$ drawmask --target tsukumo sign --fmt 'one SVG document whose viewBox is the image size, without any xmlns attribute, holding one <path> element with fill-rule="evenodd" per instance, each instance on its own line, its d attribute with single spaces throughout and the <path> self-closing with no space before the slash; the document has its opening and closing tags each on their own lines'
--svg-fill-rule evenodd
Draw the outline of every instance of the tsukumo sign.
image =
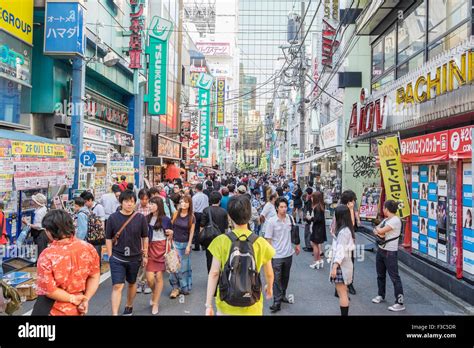
<svg viewBox="0 0 474 348">
<path fill-rule="evenodd" d="M 168 40 L 170 34 L 173 26 L 172 22 L 171 22 L 159 17 L 154 17 L 152 21 L 151 29 L 149 32 L 150 39 L 146 52 L 149 56 L 148 94 L 144 97 L 148 104 L 148 115 L 165 115 L 167 112 L 167 62 Z"/>
</svg>

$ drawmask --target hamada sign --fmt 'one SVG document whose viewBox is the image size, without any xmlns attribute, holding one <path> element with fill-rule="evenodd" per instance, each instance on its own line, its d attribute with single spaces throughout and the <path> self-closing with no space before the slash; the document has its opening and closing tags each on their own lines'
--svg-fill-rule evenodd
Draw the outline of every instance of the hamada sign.
<svg viewBox="0 0 474 348">
<path fill-rule="evenodd" d="M 215 42 L 201 42 L 196 44 L 197 49 L 204 55 L 207 56 L 230 56 L 230 43 L 220 42 L 219 43 Z"/>
</svg>

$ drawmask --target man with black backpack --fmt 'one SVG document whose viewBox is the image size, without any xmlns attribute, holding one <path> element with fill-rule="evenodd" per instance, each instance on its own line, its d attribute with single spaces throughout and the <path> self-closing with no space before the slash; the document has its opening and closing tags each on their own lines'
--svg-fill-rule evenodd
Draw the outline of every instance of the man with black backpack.
<svg viewBox="0 0 474 348">
<path fill-rule="evenodd" d="M 200 227 L 201 225 L 201 231 L 199 237 L 200 242 L 203 247 L 207 248 L 213 239 L 207 237 L 212 235 L 215 237 L 219 234 L 224 234 L 229 226 L 227 211 L 220 207 L 222 196 L 218 191 L 214 191 L 210 193 L 209 202 L 211 206 L 205 208 L 202 213 Z M 212 254 L 206 249 L 207 269 L 209 274 L 212 262 Z"/>
<path fill-rule="evenodd" d="M 273 313 L 281 310 L 281 303 L 291 303 L 286 296 L 286 291 L 288 286 L 293 255 L 295 252 L 297 256 L 300 252 L 300 246 L 298 243 L 293 249 L 292 242 L 292 234 L 293 228 L 296 224 L 291 214 L 287 214 L 288 202 L 285 198 L 280 197 L 276 201 L 275 205 L 277 209 L 277 215 L 268 220 L 268 225 L 265 232 L 265 239 L 275 248 L 276 253 L 272 260 L 272 264 L 275 276 L 274 289 L 274 303 L 270 308 Z"/>
<path fill-rule="evenodd" d="M 256 235 L 249 230 L 247 225 L 251 217 L 251 204 L 247 197 L 241 196 L 235 196 L 230 199 L 228 205 L 228 212 L 233 228 L 231 232 L 217 236 L 207 248 L 213 257 L 208 279 L 206 303 L 206 315 L 214 315 L 212 299 L 218 286 L 216 300 L 217 314 L 232 315 L 263 315 L 263 301 L 262 290 L 265 290 L 267 300 L 273 297 L 273 271 L 271 261 L 275 253 L 273 247 L 264 239 Z M 263 289 L 260 277 L 260 271 L 263 266 L 266 283 L 265 288 Z"/>
<path fill-rule="evenodd" d="M 94 246 L 99 255 L 100 263 L 102 256 L 102 246 L 105 245 L 105 222 L 106 216 L 104 207 L 99 203 L 95 202 L 94 196 L 90 191 L 85 191 L 81 193 L 80 197 L 84 199 L 85 203 L 85 207 L 89 208 L 88 223 L 88 229 L 87 236 L 86 240 Z"/>
</svg>

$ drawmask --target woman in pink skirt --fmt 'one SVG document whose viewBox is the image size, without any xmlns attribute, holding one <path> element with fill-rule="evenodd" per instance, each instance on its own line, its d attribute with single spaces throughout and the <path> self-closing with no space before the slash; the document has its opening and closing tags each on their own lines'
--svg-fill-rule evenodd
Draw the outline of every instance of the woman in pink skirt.
<svg viewBox="0 0 474 348">
<path fill-rule="evenodd" d="M 161 197 L 154 197 L 149 201 L 150 209 L 150 213 L 147 217 L 149 228 L 149 238 L 148 261 L 146 268 L 146 275 L 149 287 L 153 290 L 150 302 L 150 306 L 152 306 L 152 314 L 154 315 L 158 314 L 159 308 L 159 301 L 163 287 L 163 273 L 165 270 L 165 262 L 166 238 L 172 243 L 173 232 L 171 228 L 171 221 L 165 214 L 163 200 Z"/>
</svg>

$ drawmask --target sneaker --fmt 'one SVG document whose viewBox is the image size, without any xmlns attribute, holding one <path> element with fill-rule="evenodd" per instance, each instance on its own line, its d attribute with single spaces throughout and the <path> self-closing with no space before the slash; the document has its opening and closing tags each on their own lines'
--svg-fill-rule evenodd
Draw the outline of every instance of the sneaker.
<svg viewBox="0 0 474 348">
<path fill-rule="evenodd" d="M 372 299 L 372 303 L 374 303 L 378 304 L 385 301 L 383 297 L 381 296 L 376 296 L 376 297 Z"/>
<path fill-rule="evenodd" d="M 274 305 L 270 306 L 270 309 L 272 313 L 275 313 L 281 310 L 281 304 L 272 304 Z"/>
<path fill-rule="evenodd" d="M 136 293 L 142 293 L 143 291 L 143 287 L 140 283 L 139 285 L 138 283 Z"/>
<path fill-rule="evenodd" d="M 180 290 L 176 288 L 177 289 L 173 289 L 170 295 L 170 298 L 173 299 L 178 298 L 176 297 L 180 294 Z"/>
<path fill-rule="evenodd" d="M 125 307 L 123 314 L 123 316 L 132 316 L 133 312 L 133 307 Z"/>
<path fill-rule="evenodd" d="M 396 312 L 405 310 L 406 309 L 404 305 L 403 304 L 399 304 L 397 303 L 392 306 L 388 307 L 388 310 Z"/>
<path fill-rule="evenodd" d="M 150 294 L 152 293 L 152 289 L 150 287 L 146 286 L 144 288 L 144 294 Z"/>
<path fill-rule="evenodd" d="M 319 269 L 319 261 L 315 261 L 315 262 L 308 266 L 312 269 L 316 269 L 317 266 Z"/>
</svg>

